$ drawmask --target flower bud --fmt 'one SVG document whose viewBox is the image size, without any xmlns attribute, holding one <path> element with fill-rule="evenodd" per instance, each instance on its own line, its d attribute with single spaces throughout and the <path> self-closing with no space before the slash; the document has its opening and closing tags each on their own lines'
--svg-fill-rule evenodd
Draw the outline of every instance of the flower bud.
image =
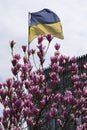
<svg viewBox="0 0 87 130">
<path fill-rule="evenodd" d="M 22 49 L 25 54 L 27 47 L 26 45 L 22 45 Z"/>
<path fill-rule="evenodd" d="M 55 49 L 58 50 L 59 50 L 60 46 L 57 42 L 55 45 Z"/>
<path fill-rule="evenodd" d="M 38 38 L 38 44 L 42 43 L 42 42 L 44 38 L 41 34 Z"/>
<path fill-rule="evenodd" d="M 13 48 L 16 43 L 15 43 L 13 39 L 10 43 L 11 50 Z"/>
<path fill-rule="evenodd" d="M 53 35 L 52 34 L 48 34 L 47 33 L 46 38 L 49 42 L 50 43 L 53 38 Z"/>
</svg>

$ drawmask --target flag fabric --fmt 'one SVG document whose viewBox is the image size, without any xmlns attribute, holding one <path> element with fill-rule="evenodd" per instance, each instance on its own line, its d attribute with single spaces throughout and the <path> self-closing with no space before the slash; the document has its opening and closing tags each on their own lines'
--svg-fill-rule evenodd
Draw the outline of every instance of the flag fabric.
<svg viewBox="0 0 87 130">
<path fill-rule="evenodd" d="M 29 34 L 30 42 L 36 38 L 40 35 L 45 35 L 51 33 L 53 35 L 55 36 L 53 37 L 57 37 L 61 39 L 62 39 L 64 38 L 62 29 L 62 25 L 60 20 L 58 16 L 52 11 L 48 9 L 44 9 L 42 10 L 37 12 L 31 13 L 30 23 L 29 28 Z"/>
</svg>

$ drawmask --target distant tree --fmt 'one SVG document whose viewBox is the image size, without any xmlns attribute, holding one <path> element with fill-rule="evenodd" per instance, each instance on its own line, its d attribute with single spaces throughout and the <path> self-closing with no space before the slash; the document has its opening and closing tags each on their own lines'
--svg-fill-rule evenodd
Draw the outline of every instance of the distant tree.
<svg viewBox="0 0 87 130">
<path fill-rule="evenodd" d="M 48 125 L 45 124 L 49 123 L 52 119 L 55 119 L 57 124 L 58 125 L 57 130 L 65 130 L 69 129 L 73 129 L 73 125 L 75 130 L 87 130 L 87 74 L 86 76 L 87 68 L 87 63 L 83 64 L 84 72 L 80 73 L 78 68 L 77 61 L 75 57 L 71 58 L 61 55 L 59 51 L 60 46 L 57 42 L 55 45 L 55 51 L 54 55 L 50 59 L 50 63 L 49 68 L 51 68 L 51 70 L 48 75 L 49 75 L 49 80 L 46 79 L 46 73 L 45 75 L 43 66 L 45 62 L 45 56 L 47 51 L 44 45 L 43 44 L 44 37 L 40 36 L 39 38 L 38 36 L 38 52 L 32 49 L 31 50 L 27 50 L 27 46 L 23 45 L 22 48 L 24 55 L 22 59 L 20 55 L 21 54 L 14 54 L 14 50 L 15 42 L 13 41 L 10 42 L 10 45 L 12 53 L 12 61 L 11 59 L 12 66 L 11 70 L 13 74 L 13 78 L 8 78 L 5 82 L 1 83 L 0 84 L 0 101 L 3 105 L 4 106 L 3 115 L 0 119 L 0 130 L 23 130 L 27 128 L 33 130 L 48 130 Z M 69 67 L 68 70 L 70 74 L 71 80 L 71 81 L 73 85 L 71 91 L 66 85 L 66 90 L 63 91 L 65 92 L 58 91 L 59 86 L 62 81 L 61 80 L 60 75 L 62 75 L 64 71 L 64 69 L 63 64 L 69 62 L 71 59 L 72 63 Z M 39 59 L 39 61 L 40 65 L 36 72 L 33 71 L 33 67 L 30 61 L 30 56 L 34 56 L 36 52 Z M 50 34 L 45 36 L 45 38 L 49 41 L 49 46 L 51 41 L 54 37 Z M 81 117 L 81 124 L 77 123 Z"/>
</svg>

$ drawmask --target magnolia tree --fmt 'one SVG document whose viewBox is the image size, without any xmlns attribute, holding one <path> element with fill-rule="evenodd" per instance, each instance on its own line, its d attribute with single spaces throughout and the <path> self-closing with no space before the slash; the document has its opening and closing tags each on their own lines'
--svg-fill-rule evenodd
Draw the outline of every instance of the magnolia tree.
<svg viewBox="0 0 87 130">
<path fill-rule="evenodd" d="M 54 54 L 50 59 L 50 63 L 49 67 L 52 71 L 48 72 L 49 77 L 49 81 L 47 78 L 46 80 L 46 75 L 44 72 L 43 66 L 45 62 L 45 56 L 47 51 L 43 43 L 44 38 L 48 39 L 49 44 L 48 46 L 49 46 L 51 41 L 54 37 L 50 34 L 43 37 L 43 36 L 38 37 L 38 52 L 32 49 L 31 50 L 27 50 L 27 48 L 24 44 L 22 47 L 24 54 L 23 58 L 21 58 L 20 54 L 14 54 L 14 48 L 15 42 L 13 41 L 10 42 L 10 45 L 12 53 L 12 61 L 11 59 L 12 67 L 11 69 L 13 76 L 12 78 L 8 78 L 4 83 L 0 83 L 0 101 L 1 103 L 4 107 L 3 114 L 4 115 L 0 117 L 0 130 L 21 130 L 25 129 L 34 130 L 50 130 L 51 121 L 55 120 L 56 124 L 56 129 L 59 130 L 66 130 L 70 129 L 77 130 L 87 130 L 87 77 L 86 73 L 87 69 L 87 63 L 83 64 L 83 68 L 84 70 L 81 74 L 79 71 L 77 63 L 77 59 L 75 57 L 71 58 L 61 55 L 59 51 L 60 46 L 57 42 L 55 45 L 55 50 Z M 72 61 L 71 65 L 68 68 L 69 73 L 72 84 L 70 90 L 67 85 L 63 92 L 61 92 L 58 88 L 60 87 L 61 79 L 60 75 L 62 75 L 65 69 L 63 64 L 65 64 L 70 61 Z M 34 73 L 33 68 L 33 67 L 30 61 L 30 57 L 35 55 L 36 53 L 39 58 L 39 64 L 40 62 L 39 68 Z M 79 124 L 79 120 L 81 120 L 80 122 Z"/>
</svg>

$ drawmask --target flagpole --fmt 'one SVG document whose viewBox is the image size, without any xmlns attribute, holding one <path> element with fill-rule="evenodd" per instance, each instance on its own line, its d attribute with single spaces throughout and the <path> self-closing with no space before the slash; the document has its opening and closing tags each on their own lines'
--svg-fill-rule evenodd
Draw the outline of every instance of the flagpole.
<svg viewBox="0 0 87 130">
<path fill-rule="evenodd" d="M 31 14 L 32 13 L 28 12 L 28 50 L 30 50 L 30 26 Z"/>
</svg>

